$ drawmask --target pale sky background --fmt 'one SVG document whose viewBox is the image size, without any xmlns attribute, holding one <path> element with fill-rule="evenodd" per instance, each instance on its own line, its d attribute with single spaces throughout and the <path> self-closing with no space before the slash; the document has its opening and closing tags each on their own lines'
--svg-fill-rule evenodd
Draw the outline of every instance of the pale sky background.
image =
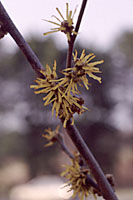
<svg viewBox="0 0 133 200">
<path fill-rule="evenodd" d="M 123 31 L 129 30 L 133 30 L 133 0 L 88 0 L 88 2 L 80 29 L 78 39 L 81 42 L 86 45 L 90 45 L 91 44 L 98 47 L 104 50 L 108 49 L 109 46 L 113 44 L 114 39 L 118 37 Z M 50 30 L 50 28 L 55 27 L 55 26 L 44 21 L 41 19 L 55 20 L 50 16 L 54 15 L 58 16 L 56 9 L 57 6 L 61 11 L 61 12 L 65 14 L 65 7 L 66 7 L 65 3 L 69 2 L 71 11 L 72 9 L 73 11 L 78 4 L 77 14 L 76 12 L 75 18 L 76 20 L 82 0 L 78 0 L 35 0 L 25 0 L 21 1 L 17 0 L 3 0 L 1 1 L 7 10 L 12 19 L 24 37 L 37 34 L 41 39 L 45 39 L 43 33 Z M 59 41 L 63 47 L 67 44 L 63 33 L 57 33 L 53 35 L 56 37 L 57 44 Z M 4 38 L 3 42 L 9 45 L 13 46 L 14 42 L 8 37 Z"/>
</svg>

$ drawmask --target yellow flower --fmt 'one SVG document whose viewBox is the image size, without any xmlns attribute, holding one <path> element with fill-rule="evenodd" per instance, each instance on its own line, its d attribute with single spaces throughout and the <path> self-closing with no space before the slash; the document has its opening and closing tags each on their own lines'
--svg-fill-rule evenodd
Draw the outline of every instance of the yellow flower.
<svg viewBox="0 0 133 200">
<path fill-rule="evenodd" d="M 46 20 L 44 20 L 58 26 L 57 28 L 53 28 L 51 29 L 52 31 L 44 33 L 44 35 L 48 35 L 48 34 L 61 31 L 62 32 L 66 34 L 67 36 L 68 41 L 72 40 L 71 39 L 71 34 L 78 34 L 73 30 L 74 28 L 73 24 L 73 20 L 76 10 L 76 8 L 73 14 L 72 13 L 71 9 L 69 12 L 68 2 L 67 4 L 66 2 L 66 20 L 63 16 L 59 9 L 57 7 L 56 9 L 59 14 L 61 18 L 61 20 L 57 17 L 53 15 L 54 19 L 55 17 L 58 22 L 58 23 L 52 21 Z"/>
<path fill-rule="evenodd" d="M 60 93 L 62 94 L 62 103 L 60 105 L 59 114 L 59 118 L 62 119 L 63 119 L 63 125 L 65 129 L 66 127 L 67 121 L 70 119 L 72 119 L 72 125 L 74 124 L 74 120 L 73 115 L 76 113 L 81 114 L 87 110 L 87 108 L 82 105 L 84 103 L 83 99 L 75 96 L 69 95 L 69 96 L 68 98 L 65 94 L 64 96 L 64 93 Z M 53 107 L 54 109 L 54 104 Z"/>
<path fill-rule="evenodd" d="M 45 147 L 52 146 L 58 139 L 59 136 L 60 138 L 59 131 L 60 126 L 58 125 L 54 131 L 51 130 L 51 128 L 45 129 L 45 132 L 49 133 L 47 134 L 43 134 L 42 136 L 49 141 L 48 142 L 45 146 L 47 146 Z"/>
<path fill-rule="evenodd" d="M 101 71 L 96 67 L 95 66 L 104 62 L 102 59 L 101 61 L 89 62 L 96 56 L 92 53 L 88 54 L 90 55 L 85 55 L 85 50 L 82 51 L 80 58 L 77 58 L 77 50 L 75 50 L 75 54 L 73 54 L 74 62 L 74 67 L 71 67 L 63 70 L 62 73 L 64 76 L 64 77 L 60 79 L 60 83 L 63 87 L 67 87 L 66 88 L 64 95 L 68 95 L 66 96 L 69 97 L 71 93 L 72 94 L 76 95 L 81 93 L 79 91 L 78 89 L 78 85 L 82 87 L 82 83 L 81 85 L 82 82 L 88 91 L 90 85 L 91 85 L 88 81 L 87 75 L 92 78 L 100 82 L 101 84 L 101 77 L 99 77 L 92 73 L 101 73 Z"/>
<path fill-rule="evenodd" d="M 93 195 L 93 188 L 88 184 L 87 184 L 86 180 L 87 182 L 87 175 L 90 174 L 88 169 L 81 167 L 77 158 L 74 158 L 71 165 L 65 165 L 65 171 L 61 173 L 61 176 L 63 176 L 68 180 L 67 185 L 71 186 L 69 191 L 73 190 L 73 198 L 77 195 L 79 196 L 80 200 L 84 200 L 84 198 L 88 197 L 88 195 L 92 193 Z"/>
<path fill-rule="evenodd" d="M 44 79 L 42 78 L 38 78 L 34 81 L 38 84 L 34 85 L 31 85 L 30 88 L 34 88 L 36 90 L 38 90 L 33 93 L 37 94 L 41 94 L 42 93 L 47 94 L 47 93 L 49 94 L 42 99 L 45 101 L 45 106 L 49 104 L 54 101 L 54 97 L 56 92 L 57 87 L 58 87 L 56 82 L 55 79 L 57 78 L 56 69 L 56 61 L 54 61 L 53 70 L 53 72 L 51 69 L 49 65 L 47 63 L 46 67 L 46 71 L 42 71 L 41 69 L 40 73 L 41 72 L 43 76 L 44 74 Z"/>
<path fill-rule="evenodd" d="M 90 61 L 96 57 L 93 53 L 91 53 L 87 55 L 85 55 L 85 50 L 84 48 L 81 54 L 80 58 L 77 58 L 77 50 L 75 50 L 75 54 L 73 54 L 74 62 L 74 71 L 78 72 L 80 76 L 81 73 L 85 75 L 87 75 L 92 78 L 96 80 L 100 83 L 101 83 L 101 77 L 99 77 L 93 74 L 94 73 L 100 73 L 102 72 L 98 69 L 100 68 L 95 67 L 96 65 L 101 64 L 105 61 L 104 60 L 96 61 L 92 62 Z M 86 82 L 85 77 L 83 81 L 86 85 L 87 84 L 87 80 Z"/>
<path fill-rule="evenodd" d="M 85 74 L 81 72 L 79 71 L 81 70 L 76 71 L 76 68 L 72 67 L 74 68 L 68 68 L 64 70 L 63 70 L 62 74 L 66 75 L 62 79 L 60 79 L 63 86 L 64 84 L 64 87 L 68 87 L 67 88 L 65 92 L 65 95 L 66 93 L 68 97 L 69 96 L 71 92 L 75 95 L 76 94 L 80 94 L 80 92 L 78 88 L 78 85 L 82 87 L 81 81 L 82 82 L 83 82 L 86 88 L 89 89 L 88 85 L 89 87 L 91 84 L 89 83 L 87 78 Z"/>
<path fill-rule="evenodd" d="M 76 113 L 80 114 L 86 110 L 86 109 L 83 105 L 84 101 L 80 98 L 72 95 L 67 96 L 65 92 L 66 88 L 62 86 L 62 84 L 61 79 L 59 79 L 57 78 L 56 69 L 56 61 L 55 61 L 53 66 L 53 70 L 52 71 L 49 65 L 46 65 L 46 71 L 39 71 L 44 75 L 44 79 L 42 78 L 37 78 L 35 82 L 36 82 L 36 85 L 31 85 L 30 87 L 35 89 L 36 91 L 33 93 L 38 94 L 47 94 L 45 95 L 47 96 L 43 97 L 44 105 L 45 106 L 49 105 L 51 103 L 53 104 L 52 109 L 52 114 L 53 116 L 54 112 L 56 113 L 56 117 L 58 117 L 63 120 L 63 124 L 64 128 L 66 128 L 66 124 L 68 120 L 72 118 L 72 124 L 74 124 L 74 120 L 73 116 L 75 112 Z"/>
<path fill-rule="evenodd" d="M 36 82 L 36 85 L 31 85 L 31 88 L 33 88 L 37 91 L 33 92 L 36 94 L 46 94 L 46 96 L 42 98 L 44 102 L 44 106 L 46 106 L 52 103 L 52 115 L 56 114 L 56 117 L 58 117 L 63 121 L 63 125 L 65 129 L 66 127 L 67 121 L 72 118 L 72 124 L 74 124 L 74 120 L 73 115 L 76 113 L 81 114 L 85 111 L 89 109 L 83 106 L 84 102 L 84 100 L 77 95 L 80 94 L 80 93 L 78 89 L 78 85 L 82 86 L 81 81 L 85 85 L 86 89 L 89 89 L 90 84 L 88 81 L 87 75 L 88 75 L 94 79 L 98 80 L 101 84 L 101 77 L 99 77 L 93 74 L 94 73 L 101 73 L 100 69 L 95 67 L 95 65 L 103 63 L 103 60 L 94 62 L 90 62 L 95 56 L 94 54 L 90 54 L 85 56 L 85 50 L 83 50 L 81 55 L 80 58 L 77 58 L 77 52 L 75 49 L 75 54 L 73 54 L 74 60 L 74 67 L 63 70 L 62 73 L 65 77 L 58 79 L 56 71 L 56 62 L 55 60 L 52 71 L 50 67 L 47 63 L 45 71 L 40 71 L 44 77 L 45 78 L 37 78 L 35 82 Z"/>
<path fill-rule="evenodd" d="M 63 72 L 61 73 L 65 75 L 66 76 L 60 79 L 61 83 L 65 88 L 66 86 L 66 89 L 64 94 L 65 96 L 67 93 L 68 98 L 69 96 L 71 92 L 71 90 L 74 95 L 75 95 L 80 93 L 77 86 L 78 80 L 73 74 L 73 73 L 70 72 L 70 73 Z"/>
</svg>

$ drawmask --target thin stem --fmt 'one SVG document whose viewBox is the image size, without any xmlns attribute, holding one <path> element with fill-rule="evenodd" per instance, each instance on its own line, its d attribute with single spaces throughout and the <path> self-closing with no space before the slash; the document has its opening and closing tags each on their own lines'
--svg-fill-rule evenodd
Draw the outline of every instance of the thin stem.
<svg viewBox="0 0 133 200">
<path fill-rule="evenodd" d="M 71 39 L 72 40 L 68 41 L 68 50 L 67 55 L 66 68 L 71 67 L 72 55 L 74 45 L 75 39 L 76 41 L 77 34 L 73 34 L 71 37 Z M 87 2 L 87 0 L 83 0 L 79 14 L 75 28 L 75 32 L 77 32 L 78 33 L 81 22 L 85 9 Z"/>
<path fill-rule="evenodd" d="M 74 43 L 72 39 L 69 43 L 68 41 L 68 47 L 67 54 L 66 67 L 67 68 L 71 67 L 72 56 L 73 48 Z"/>
<path fill-rule="evenodd" d="M 43 67 L 39 60 L 28 44 L 24 39 L 23 37 L 14 24 L 6 11 L 3 6 L 1 2 L 0 3 L 0 21 L 2 21 L 2 23 L 7 32 L 10 34 L 15 41 L 18 46 L 19 46 L 21 50 L 24 54 L 28 61 L 31 65 L 32 67 L 39 76 L 43 76 L 42 75 L 40 72 L 41 68 L 43 71 Z"/>
<path fill-rule="evenodd" d="M 70 151 L 68 149 L 65 143 L 61 133 L 60 134 L 58 138 L 57 136 L 57 141 L 59 144 L 61 149 L 67 154 L 70 159 L 74 159 L 74 157 Z"/>
<path fill-rule="evenodd" d="M 83 0 L 82 3 L 81 7 L 78 18 L 75 29 L 75 33 L 76 31 L 78 33 L 81 22 L 85 9 L 87 2 L 87 0 Z M 73 35 L 73 42 L 74 42 L 77 36 L 78 35 Z"/>
<path fill-rule="evenodd" d="M 57 141 L 60 146 L 60 148 L 65 152 L 63 153 L 67 153 L 66 154 L 70 159 L 74 159 L 75 158 L 71 152 L 70 152 L 65 143 L 63 137 L 61 133 L 60 133 L 58 138 L 57 136 Z M 95 183 L 91 176 L 89 174 L 87 175 L 86 184 L 90 185 L 94 188 L 95 188 L 98 193 L 100 194 L 101 192 L 99 187 L 97 183 Z"/>
</svg>

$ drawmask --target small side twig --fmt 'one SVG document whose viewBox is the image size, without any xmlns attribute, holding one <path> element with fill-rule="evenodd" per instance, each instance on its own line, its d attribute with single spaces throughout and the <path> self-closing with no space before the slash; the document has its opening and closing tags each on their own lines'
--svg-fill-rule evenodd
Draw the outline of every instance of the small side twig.
<svg viewBox="0 0 133 200">
<path fill-rule="evenodd" d="M 69 158 L 73 160 L 75 158 L 73 154 L 70 152 L 65 143 L 63 137 L 61 133 L 60 133 L 56 136 L 56 140 L 54 141 L 58 142 L 58 143 L 60 146 L 61 150 L 63 150 Z M 99 188 L 98 184 L 94 182 L 94 181 L 89 174 L 87 175 L 86 184 L 87 184 L 92 186 L 95 190 L 95 192 L 96 190 L 98 194 L 101 194 L 100 188 Z M 81 165 L 85 165 L 85 161 L 84 163 L 83 158 L 81 163 Z"/>
<path fill-rule="evenodd" d="M 69 151 L 64 141 L 63 137 L 61 133 L 59 133 L 59 134 L 56 138 L 56 140 L 60 146 L 60 147 L 64 152 L 65 154 L 66 152 L 66 156 L 67 154 L 70 159 L 74 159 L 74 158 L 73 154 Z"/>
<path fill-rule="evenodd" d="M 77 34 L 73 34 L 71 37 L 71 39 L 72 40 L 68 41 L 68 48 L 67 55 L 66 68 L 67 68 L 71 67 L 72 55 L 74 45 L 75 39 L 76 41 Z M 87 0 L 83 0 L 79 14 L 75 28 L 75 32 L 78 33 L 81 22 L 84 12 L 87 2 Z"/>
<path fill-rule="evenodd" d="M 78 18 L 75 28 L 75 32 L 77 32 L 78 33 L 81 22 L 85 9 L 86 8 L 87 0 L 83 0 L 82 3 L 81 7 Z M 78 35 L 73 35 L 73 42 L 75 42 L 75 40 L 77 36 Z"/>
</svg>

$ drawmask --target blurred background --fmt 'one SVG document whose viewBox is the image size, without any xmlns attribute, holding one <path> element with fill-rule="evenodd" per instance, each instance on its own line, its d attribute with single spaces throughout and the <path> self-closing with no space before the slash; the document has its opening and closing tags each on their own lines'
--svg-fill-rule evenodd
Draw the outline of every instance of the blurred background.
<svg viewBox="0 0 133 200">
<path fill-rule="evenodd" d="M 133 91 L 132 87 L 133 83 L 133 15 L 131 11 L 133 5 L 133 1 L 129 0 L 119 0 L 110 2 L 103 0 L 95 1 L 89 1 L 85 14 L 76 45 L 79 53 L 84 47 L 87 53 L 93 52 L 97 55 L 96 60 L 104 59 L 104 63 L 100 68 L 102 71 L 102 85 L 91 79 L 92 85 L 89 91 L 81 90 L 85 99 L 85 105 L 91 110 L 80 116 L 75 116 L 75 122 L 86 142 L 98 161 L 105 173 L 113 173 L 116 181 L 116 186 L 121 200 L 131 200 L 133 195 L 133 110 Z M 57 145 L 50 148 L 44 148 L 46 141 L 42 136 L 44 129 L 49 127 L 54 128 L 60 123 L 57 119 L 51 117 L 51 110 L 49 106 L 44 108 L 41 95 L 35 95 L 29 86 L 34 82 L 36 76 L 25 58 L 9 35 L 6 35 L 0 42 L 0 143 L 0 200 L 8 199 L 15 200 L 31 200 L 36 199 L 40 200 L 45 199 L 49 200 L 62 199 L 68 199 L 69 195 L 60 191 L 57 193 L 59 187 L 64 181 L 58 176 L 63 169 L 61 165 L 70 161 L 60 149 Z M 51 19 L 52 14 L 58 16 L 54 7 L 59 7 L 61 11 L 65 9 L 65 1 L 59 0 L 58 2 L 51 0 L 51 4 L 47 5 L 47 2 L 39 0 L 37 2 L 25 1 L 19 2 L 15 0 L 10 1 L 4 0 L 4 4 L 15 23 L 45 67 L 47 62 L 51 67 L 55 58 L 57 61 L 58 71 L 64 68 L 65 64 L 67 44 L 63 33 L 58 33 L 49 37 L 43 37 L 43 32 L 48 31 L 51 26 L 40 19 Z M 61 130 L 65 136 L 65 141 L 69 148 L 74 152 L 74 148 L 62 127 Z M 74 0 L 69 4 L 73 10 L 78 4 L 77 13 L 80 7 L 81 1 Z"/>
</svg>

